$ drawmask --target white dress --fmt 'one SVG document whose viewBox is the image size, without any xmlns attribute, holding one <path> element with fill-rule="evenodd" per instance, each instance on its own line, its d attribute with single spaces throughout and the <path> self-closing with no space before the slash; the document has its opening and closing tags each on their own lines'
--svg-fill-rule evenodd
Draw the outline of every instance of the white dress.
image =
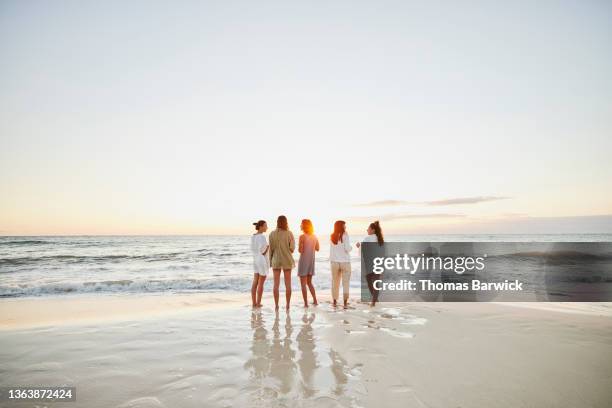
<svg viewBox="0 0 612 408">
<path fill-rule="evenodd" d="M 267 276 L 269 269 L 269 264 L 268 255 L 269 251 L 264 255 L 263 253 L 268 245 L 267 239 L 265 235 L 261 234 L 253 234 L 251 238 L 251 250 L 253 257 L 253 262 L 254 272 L 262 276 Z"/>
</svg>

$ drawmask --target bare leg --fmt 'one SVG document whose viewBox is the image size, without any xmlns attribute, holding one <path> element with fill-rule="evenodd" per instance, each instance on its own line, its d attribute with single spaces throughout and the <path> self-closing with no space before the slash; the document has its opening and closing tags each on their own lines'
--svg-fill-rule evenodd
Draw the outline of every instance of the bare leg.
<svg viewBox="0 0 612 408">
<path fill-rule="evenodd" d="M 371 299 L 370 306 L 374 307 L 375 303 L 374 296 L 374 292 L 375 290 L 373 286 L 373 282 L 375 278 L 375 274 L 371 273 L 366 275 L 366 277 L 369 293 L 370 291 Z"/>
<path fill-rule="evenodd" d="M 315 289 L 312 283 L 312 275 L 308 275 L 307 278 L 307 284 L 310 291 L 311 295 L 313 299 L 313 303 L 314 305 L 318 305 L 318 301 L 317 301 Z"/>
<path fill-rule="evenodd" d="M 256 298 L 256 292 L 259 278 L 258 280 L 258 278 L 259 274 L 255 273 L 253 279 L 252 285 L 251 288 L 252 306 L 255 307 L 256 307 L 257 303 Z"/>
<path fill-rule="evenodd" d="M 258 278 L 257 297 L 257 306 L 261 308 L 261 301 L 263 293 L 266 276 L 261 276 L 261 274 Z"/>
<path fill-rule="evenodd" d="M 375 289 L 374 285 L 374 281 L 382 279 L 382 275 L 377 275 L 372 273 L 367 275 L 366 276 L 368 283 L 369 290 L 371 294 L 371 301 L 370 305 L 373 307 L 377 303 L 379 294 L 379 290 Z"/>
<path fill-rule="evenodd" d="M 284 275 L 284 280 L 286 292 L 286 309 L 289 310 L 292 291 L 291 284 L 291 269 L 283 269 Z M 280 279 L 280 274 L 279 277 Z"/>
<path fill-rule="evenodd" d="M 273 294 L 275 305 L 275 309 L 278 310 L 279 306 L 278 304 L 279 300 L 279 293 L 280 277 L 281 269 L 273 269 L 273 276 L 274 280 L 273 289 Z"/>
<path fill-rule="evenodd" d="M 308 307 L 307 294 L 308 293 L 307 288 L 308 283 L 307 282 L 307 276 L 300 276 L 300 278 L 301 290 L 304 302 L 304 307 Z"/>
</svg>

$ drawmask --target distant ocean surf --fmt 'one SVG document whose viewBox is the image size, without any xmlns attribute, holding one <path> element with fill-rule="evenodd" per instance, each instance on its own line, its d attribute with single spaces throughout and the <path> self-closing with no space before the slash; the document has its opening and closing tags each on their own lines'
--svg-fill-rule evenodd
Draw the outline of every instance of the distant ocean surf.
<svg viewBox="0 0 612 408">
<path fill-rule="evenodd" d="M 249 290 L 252 277 L 251 256 L 249 249 L 249 236 L 110 236 L 18 237 L 6 236 L 0 238 L 0 297 L 53 296 L 86 293 L 208 292 L 229 291 L 245 292 Z M 612 234 L 582 234 L 578 235 L 400 235 L 386 237 L 390 241 L 428 242 L 433 241 L 488 241 L 492 242 L 515 241 L 561 241 L 572 242 L 595 241 L 612 241 Z M 319 235 L 321 242 L 321 252 L 317 254 L 315 285 L 321 289 L 330 289 L 329 244 L 325 236 Z M 358 250 L 353 250 L 351 286 L 359 287 L 360 264 Z M 354 235 L 350 238 L 355 242 L 363 237 Z M 297 289 L 298 279 L 293 279 L 294 289 Z"/>
</svg>

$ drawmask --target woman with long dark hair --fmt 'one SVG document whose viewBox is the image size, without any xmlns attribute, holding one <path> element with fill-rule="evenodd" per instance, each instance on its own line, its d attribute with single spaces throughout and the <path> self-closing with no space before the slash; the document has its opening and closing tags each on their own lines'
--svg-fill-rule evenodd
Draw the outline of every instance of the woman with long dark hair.
<svg viewBox="0 0 612 408">
<path fill-rule="evenodd" d="M 291 295 L 291 271 L 295 264 L 292 254 L 295 249 L 295 243 L 293 234 L 289 229 L 287 218 L 282 214 L 277 220 L 277 228 L 269 235 L 271 266 L 273 270 L 274 284 L 273 291 L 275 307 L 278 311 L 280 278 L 281 269 L 284 275 L 284 281 L 286 293 L 286 309 L 289 311 Z"/>
<path fill-rule="evenodd" d="M 313 300 L 313 305 L 318 305 L 315 289 L 312 283 L 312 278 L 315 272 L 315 252 L 319 250 L 319 243 L 318 239 L 314 233 L 314 228 L 310 219 L 303 219 L 301 223 L 301 229 L 303 233 L 299 238 L 298 251 L 300 254 L 298 265 L 298 277 L 300 278 L 301 288 L 304 303 L 304 307 L 308 307 L 307 295 L 309 290 Z"/>
<path fill-rule="evenodd" d="M 339 297 L 339 287 L 341 282 L 343 287 L 343 299 L 344 309 L 348 304 L 351 271 L 350 256 L 350 252 L 352 248 L 350 242 L 349 237 L 346 231 L 346 225 L 345 221 L 339 220 L 334 223 L 334 229 L 330 239 L 330 258 L 332 278 L 332 291 L 333 307 L 337 306 L 337 301 Z"/>
<path fill-rule="evenodd" d="M 375 221 L 368 226 L 367 233 L 368 235 L 364 238 L 362 242 L 373 242 L 378 243 L 379 246 L 383 246 L 384 242 L 384 238 L 382 230 L 379 221 Z M 368 273 L 366 276 L 368 286 L 371 296 L 371 301 L 370 305 L 374 307 L 378 300 L 379 290 L 375 289 L 374 285 L 374 281 L 382 279 L 382 274 Z M 356 245 L 359 249 L 361 246 L 359 242 Z"/>
<path fill-rule="evenodd" d="M 257 232 L 251 236 L 251 242 L 250 246 L 253 257 L 254 275 L 251 289 L 252 303 L 252 307 L 261 307 L 261 300 L 265 282 L 269 269 L 269 261 L 268 256 L 269 246 L 265 235 L 264 234 L 267 230 L 267 224 L 265 220 L 259 220 L 253 224 Z"/>
</svg>

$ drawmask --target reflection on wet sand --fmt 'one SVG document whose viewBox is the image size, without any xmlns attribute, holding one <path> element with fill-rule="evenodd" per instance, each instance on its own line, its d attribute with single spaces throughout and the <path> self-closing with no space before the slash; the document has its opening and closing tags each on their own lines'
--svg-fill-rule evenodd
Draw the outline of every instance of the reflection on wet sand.
<svg viewBox="0 0 612 408">
<path fill-rule="evenodd" d="M 301 384 L 302 392 L 305 397 L 312 397 L 316 392 L 313 386 L 313 376 L 318 363 L 317 361 L 316 348 L 312 325 L 315 319 L 315 313 L 306 314 L 305 312 L 302 318 L 302 327 L 296 338 L 298 345 L 298 349 L 300 352 L 300 356 L 298 363 L 302 379 Z"/>
<path fill-rule="evenodd" d="M 350 400 L 347 396 L 348 372 L 349 368 L 345 359 L 336 351 L 324 344 L 320 344 L 320 338 L 315 321 L 325 317 L 313 312 L 304 312 L 294 328 L 290 313 L 283 318 L 280 313 L 258 310 L 251 313 L 252 344 L 250 348 L 251 356 L 244 366 L 249 372 L 250 385 L 246 388 L 251 392 L 249 396 L 251 402 L 282 404 L 293 401 L 310 401 L 314 404 L 322 397 L 333 400 L 343 406 Z M 273 318 L 270 332 L 266 327 L 266 318 Z"/>
<path fill-rule="evenodd" d="M 290 314 L 286 315 L 284 327 L 284 335 L 281 339 L 279 312 L 276 310 L 275 315 L 274 323 L 272 328 L 273 336 L 272 342 L 268 356 L 270 360 L 270 370 L 269 375 L 277 380 L 280 385 L 279 390 L 281 394 L 287 394 L 292 390 L 294 380 L 296 364 L 294 360 L 296 353 L 292 346 L 292 341 L 291 336 L 293 331 Z"/>
<path fill-rule="evenodd" d="M 267 339 L 267 334 L 268 332 L 265 327 L 265 322 L 261 313 L 251 313 L 251 328 L 253 331 L 253 339 L 251 348 L 252 358 L 247 361 L 244 367 L 250 370 L 252 379 L 260 379 L 266 376 L 269 370 L 269 362 L 267 358 L 269 347 Z"/>
<path fill-rule="evenodd" d="M 335 386 L 333 392 L 335 395 L 342 396 L 345 392 L 346 385 L 348 381 L 347 373 L 348 367 L 347 363 L 345 359 L 341 357 L 339 353 L 332 349 L 329 353 L 330 358 L 332 363 L 331 366 L 331 370 L 335 380 Z"/>
</svg>

